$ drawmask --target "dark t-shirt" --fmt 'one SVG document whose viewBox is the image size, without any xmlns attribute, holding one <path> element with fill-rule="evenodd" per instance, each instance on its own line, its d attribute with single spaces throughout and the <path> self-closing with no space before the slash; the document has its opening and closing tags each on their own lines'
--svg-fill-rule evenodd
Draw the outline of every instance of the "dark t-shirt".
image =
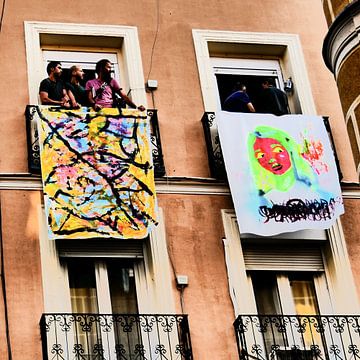
<svg viewBox="0 0 360 360">
<path fill-rule="evenodd" d="M 83 106 L 87 105 L 88 101 L 87 100 L 87 96 L 86 91 L 84 87 L 80 85 L 70 84 L 72 83 L 66 83 L 66 89 L 71 91 L 73 94 L 77 103 L 81 104 Z"/>
<path fill-rule="evenodd" d="M 40 82 L 39 92 L 44 92 L 48 93 L 48 97 L 52 100 L 59 101 L 61 101 L 64 95 L 63 96 L 64 85 L 63 83 L 60 79 L 56 82 L 52 81 L 48 78 L 45 79 Z"/>
<path fill-rule="evenodd" d="M 248 95 L 244 92 L 236 91 L 227 98 L 226 99 L 224 103 L 224 110 L 231 112 L 249 112 L 249 110 L 247 106 L 248 103 L 250 103 L 250 99 Z"/>
<path fill-rule="evenodd" d="M 286 94 L 281 90 L 274 87 L 270 87 L 266 89 L 265 88 L 262 95 L 261 112 L 266 113 L 277 115 L 281 115 L 288 114 L 288 103 Z"/>
</svg>

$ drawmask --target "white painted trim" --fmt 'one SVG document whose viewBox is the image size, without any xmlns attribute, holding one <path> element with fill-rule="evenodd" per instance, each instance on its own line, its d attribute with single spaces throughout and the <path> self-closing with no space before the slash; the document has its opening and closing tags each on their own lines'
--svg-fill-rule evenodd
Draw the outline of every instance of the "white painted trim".
<svg viewBox="0 0 360 360">
<path fill-rule="evenodd" d="M 227 184 L 217 182 L 212 178 L 204 178 L 200 179 L 196 178 L 173 179 L 169 178 L 155 180 L 157 194 L 171 194 L 194 195 L 213 195 L 228 196 L 232 194 Z M 42 191 L 43 188 L 40 176 L 33 176 L 26 174 L 13 174 L 10 176 L 7 174 L 0 174 L 0 190 L 27 190 L 31 191 L 36 190 Z M 359 188 L 350 190 L 344 189 L 342 191 L 342 195 L 344 199 L 360 199 L 360 186 Z"/>
<path fill-rule="evenodd" d="M 198 180 L 197 178 L 186 178 L 182 179 L 160 179 L 155 181 L 157 194 L 173 194 L 196 195 L 230 195 L 230 190 L 227 184 L 222 183 L 218 183 L 211 178 Z M 9 176 L 6 174 L 0 175 L 0 190 L 43 190 L 42 182 L 40 176 L 33 176 L 25 174 L 13 174 Z"/>
<path fill-rule="evenodd" d="M 42 57 L 40 39 L 40 34 L 56 34 L 84 36 L 100 36 L 117 37 L 123 39 L 123 54 L 129 82 L 129 86 L 132 90 L 131 95 L 134 102 L 140 104 L 146 105 L 146 97 L 143 70 L 141 59 L 140 45 L 139 41 L 137 28 L 130 26 L 104 25 L 64 23 L 24 21 L 27 64 L 29 99 L 30 104 L 37 104 L 38 100 L 38 86 L 43 77 L 43 72 L 42 65 L 43 61 Z"/>
<path fill-rule="evenodd" d="M 334 309 L 335 314 L 358 314 L 360 310 L 360 306 L 358 297 L 347 250 L 345 238 L 340 219 L 337 219 L 336 223 L 328 230 L 329 240 L 332 254 L 333 268 L 332 272 L 327 271 L 327 278 L 331 280 L 328 283 L 330 295 Z"/>
<path fill-rule="evenodd" d="M 148 270 L 147 274 L 147 278 L 152 277 L 153 282 L 147 282 L 153 284 L 154 304 L 155 305 L 151 312 L 154 313 L 175 313 L 175 305 L 172 284 L 173 279 L 167 245 L 166 236 L 164 216 L 162 209 L 158 208 L 158 225 L 154 227 L 150 235 L 150 246 L 151 266 L 151 272 L 149 271 L 150 266 L 144 267 Z M 146 303 L 147 299 L 142 299 Z"/>
<path fill-rule="evenodd" d="M 96 259 L 94 262 L 95 268 L 94 266 L 95 271 L 96 287 L 97 295 L 98 309 L 99 313 L 104 314 L 108 314 L 112 313 L 111 297 L 110 293 L 110 289 L 108 275 L 107 266 L 106 262 Z"/>
<path fill-rule="evenodd" d="M 302 111 L 305 114 L 316 114 L 316 109 L 307 72 L 299 36 L 295 34 L 268 33 L 243 32 L 193 29 L 193 37 L 203 99 L 205 111 L 214 112 L 217 110 L 216 95 L 216 82 L 214 78 L 210 57 L 208 46 L 208 42 L 235 43 L 270 45 L 280 45 L 286 47 L 287 56 L 286 57 L 291 66 L 292 78 L 296 86 Z"/>
<path fill-rule="evenodd" d="M 330 300 L 325 303 L 323 309 L 329 309 L 330 301 L 333 307 L 334 314 L 355 314 L 359 313 L 359 304 L 350 264 L 346 248 L 345 240 L 340 221 L 338 220 L 328 231 L 331 254 L 326 258 L 325 265 L 330 262 L 330 266 L 326 268 L 326 278 L 328 281 Z M 223 239 L 225 251 L 225 258 L 228 275 L 230 297 L 233 303 L 235 315 L 257 312 L 253 292 L 249 287 L 249 283 L 246 279 L 245 265 L 241 245 L 241 241 L 234 210 L 226 210 L 222 209 L 222 217 L 225 234 L 225 239 Z M 319 299 L 323 299 L 322 295 L 317 294 Z M 327 288 L 322 285 L 322 289 Z"/>
<path fill-rule="evenodd" d="M 235 316 L 236 317 L 241 314 L 253 314 L 257 313 L 255 299 L 251 285 L 251 280 L 248 279 L 245 268 L 245 264 L 242 251 L 239 232 L 234 211 L 224 209 L 221 211 L 225 234 L 225 238 L 223 239 L 225 254 L 225 259 L 228 276 L 229 290 L 230 296 L 233 304 Z"/>
<path fill-rule="evenodd" d="M 42 275 L 43 294 L 44 302 L 44 313 L 72 313 L 70 290 L 68 276 L 67 267 L 62 265 L 58 255 L 55 241 L 50 241 L 48 235 L 48 229 L 47 227 L 45 211 L 43 207 L 39 207 L 38 211 L 39 213 L 39 232 L 40 252 Z"/>
</svg>

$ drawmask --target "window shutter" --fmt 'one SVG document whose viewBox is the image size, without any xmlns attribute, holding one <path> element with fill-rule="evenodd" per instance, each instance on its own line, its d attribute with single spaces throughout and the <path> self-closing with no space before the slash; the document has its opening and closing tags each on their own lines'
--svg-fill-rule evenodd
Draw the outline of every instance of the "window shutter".
<svg viewBox="0 0 360 360">
<path fill-rule="evenodd" d="M 143 241 L 141 240 L 108 240 L 100 239 L 102 240 L 91 240 L 88 239 L 84 240 L 57 240 L 57 244 L 58 252 L 60 257 L 82 257 L 105 258 L 143 258 Z"/>
<path fill-rule="evenodd" d="M 286 245 L 271 244 L 267 246 L 265 245 L 248 244 L 243 246 L 243 252 L 246 270 L 299 271 L 324 271 L 324 267 L 321 249 L 319 246 L 306 246 L 294 244 L 290 246 Z"/>
</svg>

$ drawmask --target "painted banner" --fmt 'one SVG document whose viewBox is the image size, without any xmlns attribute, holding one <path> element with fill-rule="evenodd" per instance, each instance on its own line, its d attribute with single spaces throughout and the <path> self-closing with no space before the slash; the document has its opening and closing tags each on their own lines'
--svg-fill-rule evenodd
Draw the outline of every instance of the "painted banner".
<svg viewBox="0 0 360 360">
<path fill-rule="evenodd" d="M 217 116 L 220 140 L 229 182 L 240 230 L 243 233 L 250 233 L 266 236 L 306 229 L 328 229 L 344 211 L 337 171 L 331 146 L 322 118 L 317 116 L 293 115 L 276 116 L 269 114 L 256 114 L 221 112 Z"/>
<path fill-rule="evenodd" d="M 78 110 L 61 109 L 57 107 L 39 106 L 37 110 L 40 142 L 41 165 L 45 204 L 49 228 L 50 239 L 71 238 L 145 238 L 149 233 L 152 224 L 156 224 L 156 205 L 154 175 L 151 157 L 150 138 L 150 125 L 145 113 L 124 109 L 120 116 L 118 109 L 106 109 L 96 112 L 84 107 Z"/>
</svg>

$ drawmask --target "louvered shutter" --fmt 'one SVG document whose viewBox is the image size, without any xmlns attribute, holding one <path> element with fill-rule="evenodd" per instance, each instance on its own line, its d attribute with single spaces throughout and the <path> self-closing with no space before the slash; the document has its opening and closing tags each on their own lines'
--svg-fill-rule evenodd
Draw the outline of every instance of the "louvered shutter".
<svg viewBox="0 0 360 360">
<path fill-rule="evenodd" d="M 143 240 L 104 240 L 105 239 L 97 240 L 90 240 L 57 240 L 57 244 L 58 252 L 60 257 L 78 257 L 113 258 L 143 258 Z"/>
<path fill-rule="evenodd" d="M 322 253 L 320 246 L 314 246 L 294 244 L 290 246 L 289 245 L 277 244 L 262 245 L 256 244 L 247 244 L 243 246 L 243 252 L 246 270 L 258 270 L 291 271 L 324 271 L 324 267 Z"/>
</svg>

